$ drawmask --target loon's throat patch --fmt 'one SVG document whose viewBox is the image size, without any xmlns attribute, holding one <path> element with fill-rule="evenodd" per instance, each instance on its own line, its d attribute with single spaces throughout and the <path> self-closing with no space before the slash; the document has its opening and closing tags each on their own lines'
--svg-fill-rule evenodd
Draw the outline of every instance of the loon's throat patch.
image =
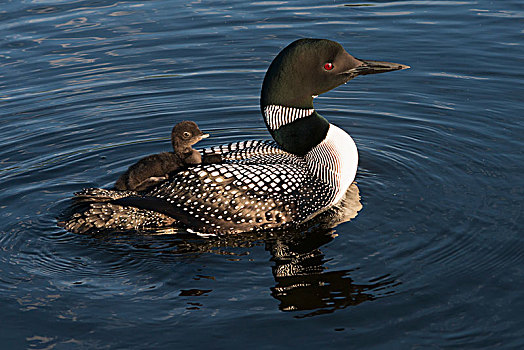
<svg viewBox="0 0 524 350">
<path fill-rule="evenodd" d="M 287 107 L 276 105 L 269 105 L 264 107 L 264 116 L 267 124 L 271 130 L 276 130 L 282 126 L 291 123 L 296 120 L 312 115 L 314 113 L 314 109 L 303 109 L 299 108 Z"/>
</svg>

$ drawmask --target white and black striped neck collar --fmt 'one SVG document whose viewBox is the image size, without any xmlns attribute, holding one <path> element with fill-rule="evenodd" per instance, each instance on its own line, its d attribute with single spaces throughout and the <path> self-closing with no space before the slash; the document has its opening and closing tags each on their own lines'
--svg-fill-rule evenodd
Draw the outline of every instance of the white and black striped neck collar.
<svg viewBox="0 0 524 350">
<path fill-rule="evenodd" d="M 267 127 L 276 142 L 286 151 L 299 156 L 303 156 L 322 141 L 325 138 L 329 128 L 329 122 L 317 113 L 314 108 L 306 108 L 290 107 L 273 104 L 262 105 L 262 110 Z"/>
<path fill-rule="evenodd" d="M 314 108 L 307 109 L 291 107 L 287 107 L 276 105 L 268 105 L 263 108 L 264 114 L 264 118 L 268 127 L 270 131 L 274 131 L 285 125 L 289 124 L 299 119 L 304 118 L 310 116 L 315 112 Z"/>
</svg>

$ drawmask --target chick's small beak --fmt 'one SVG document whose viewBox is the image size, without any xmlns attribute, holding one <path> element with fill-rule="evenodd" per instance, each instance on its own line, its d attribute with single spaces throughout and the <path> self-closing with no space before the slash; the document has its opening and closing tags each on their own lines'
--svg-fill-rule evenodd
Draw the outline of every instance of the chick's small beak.
<svg viewBox="0 0 524 350">
<path fill-rule="evenodd" d="M 211 135 L 207 134 L 203 133 L 205 134 L 203 134 L 200 136 L 202 139 L 207 138 Z"/>
</svg>

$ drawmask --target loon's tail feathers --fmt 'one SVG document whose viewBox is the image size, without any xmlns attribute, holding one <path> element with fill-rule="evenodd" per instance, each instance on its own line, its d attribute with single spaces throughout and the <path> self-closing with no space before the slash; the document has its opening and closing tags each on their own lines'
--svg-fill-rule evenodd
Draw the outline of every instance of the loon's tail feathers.
<svg viewBox="0 0 524 350">
<path fill-rule="evenodd" d="M 156 230 L 171 227 L 176 223 L 175 219 L 160 212 L 156 212 L 142 208 L 138 208 L 130 206 L 115 204 L 115 201 L 128 196 L 138 196 L 138 193 L 133 191 L 124 191 L 110 190 L 98 188 L 89 188 L 76 193 L 73 199 L 75 203 L 73 207 L 73 213 L 66 218 L 58 221 L 58 225 L 73 233 L 91 233 L 109 230 L 115 231 L 144 230 Z"/>
<path fill-rule="evenodd" d="M 109 230 L 116 231 L 139 231 L 151 229 L 154 230 L 171 227 L 176 223 L 176 220 L 164 214 L 138 208 L 118 205 L 110 202 L 93 202 L 83 206 L 82 210 L 73 214 L 66 219 L 58 222 L 58 225 L 73 233 L 92 233 Z"/>
<path fill-rule="evenodd" d="M 87 188 L 75 193 L 73 198 L 76 203 L 84 203 L 107 202 L 130 196 L 136 196 L 139 194 L 134 191 L 124 191 L 114 190 L 99 188 Z"/>
</svg>

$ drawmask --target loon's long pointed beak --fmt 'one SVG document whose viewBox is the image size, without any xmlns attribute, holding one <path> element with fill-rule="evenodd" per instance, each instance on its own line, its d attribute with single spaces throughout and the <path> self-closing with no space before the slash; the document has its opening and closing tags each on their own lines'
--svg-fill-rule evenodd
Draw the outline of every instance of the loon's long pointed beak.
<svg viewBox="0 0 524 350">
<path fill-rule="evenodd" d="M 353 69 L 354 73 L 358 75 L 364 75 L 382 73 L 391 71 L 400 70 L 411 68 L 410 66 L 397 63 L 387 62 L 381 61 L 367 60 L 357 59 L 363 63 L 363 64 Z"/>
</svg>

